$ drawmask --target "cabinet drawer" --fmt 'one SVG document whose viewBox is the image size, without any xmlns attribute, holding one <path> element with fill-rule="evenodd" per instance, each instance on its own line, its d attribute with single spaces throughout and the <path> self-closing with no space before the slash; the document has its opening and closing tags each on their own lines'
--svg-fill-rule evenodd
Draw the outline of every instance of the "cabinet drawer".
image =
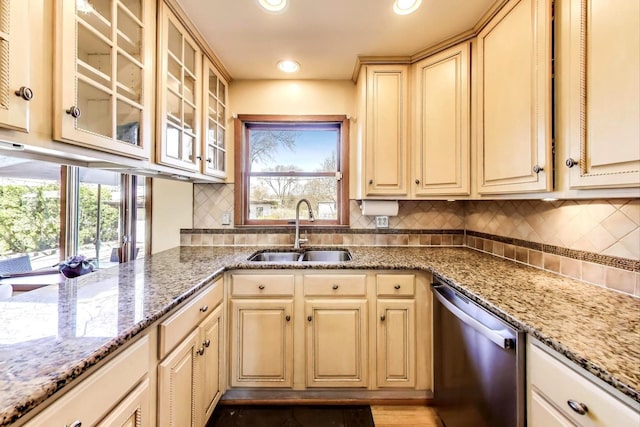
<svg viewBox="0 0 640 427">
<path fill-rule="evenodd" d="M 43 427 L 73 425 L 74 422 L 78 421 L 87 426 L 94 425 L 104 417 L 147 373 L 149 369 L 150 350 L 149 339 L 145 336 L 106 364 L 30 421 L 24 425 L 28 427 Z"/>
<path fill-rule="evenodd" d="M 377 295 L 383 297 L 413 297 L 415 294 L 415 275 L 378 274 L 377 277 Z"/>
<path fill-rule="evenodd" d="M 232 275 L 232 282 L 231 295 L 235 297 L 275 296 L 294 296 L 294 275 Z"/>
<path fill-rule="evenodd" d="M 528 347 L 527 361 L 530 384 L 534 390 L 538 390 L 545 399 L 562 411 L 564 415 L 578 425 L 586 427 L 599 426 L 628 426 L 637 425 L 640 414 L 610 394 L 606 390 L 573 370 L 543 350 L 531 344 Z M 569 399 L 584 404 L 588 409 L 585 415 L 581 415 L 571 409 L 568 404 Z"/>
<path fill-rule="evenodd" d="M 191 301 L 172 316 L 159 325 L 159 358 L 162 359 L 167 354 L 194 328 L 223 301 L 223 283 L 222 279 L 218 279 L 214 284 L 198 295 Z"/>
<path fill-rule="evenodd" d="M 366 276 L 362 274 L 354 275 L 328 274 L 320 275 L 304 275 L 304 296 L 364 296 L 366 293 Z"/>
</svg>

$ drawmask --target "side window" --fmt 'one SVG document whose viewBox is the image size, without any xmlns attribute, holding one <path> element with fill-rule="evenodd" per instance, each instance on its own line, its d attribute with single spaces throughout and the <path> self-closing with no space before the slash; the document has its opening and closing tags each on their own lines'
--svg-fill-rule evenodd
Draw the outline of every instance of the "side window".
<svg viewBox="0 0 640 427">
<path fill-rule="evenodd" d="M 297 116 L 239 116 L 241 132 L 236 132 L 236 152 L 242 154 L 237 162 L 236 171 L 244 171 L 236 181 L 243 183 L 236 186 L 236 195 L 242 207 L 242 212 L 236 212 L 236 223 L 242 225 L 287 225 L 295 219 L 295 206 L 300 199 L 304 198 L 310 201 L 316 220 L 315 224 L 348 224 L 348 218 L 348 174 L 346 169 L 348 164 L 348 120 L 343 117 L 318 117 L 308 118 Z"/>
</svg>

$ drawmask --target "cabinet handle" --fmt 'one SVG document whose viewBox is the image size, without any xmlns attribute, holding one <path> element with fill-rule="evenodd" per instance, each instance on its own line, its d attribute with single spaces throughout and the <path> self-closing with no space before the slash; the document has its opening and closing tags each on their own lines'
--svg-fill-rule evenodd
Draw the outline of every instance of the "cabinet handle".
<svg viewBox="0 0 640 427">
<path fill-rule="evenodd" d="M 538 174 L 544 170 L 544 168 L 538 165 L 534 165 L 532 169 L 533 172 L 537 174 Z"/>
<path fill-rule="evenodd" d="M 76 106 L 71 106 L 70 108 L 66 110 L 66 113 L 70 115 L 74 118 L 79 118 L 81 115 L 81 110 Z"/>
<path fill-rule="evenodd" d="M 291 316 L 290 315 L 286 315 L 285 319 L 288 323 L 291 319 Z"/>
<path fill-rule="evenodd" d="M 23 86 L 18 89 L 20 90 L 15 91 L 15 95 L 27 101 L 30 101 L 33 97 L 33 92 L 29 87 Z"/>
<path fill-rule="evenodd" d="M 80 427 L 82 426 L 82 422 L 78 420 L 74 421 L 68 426 L 69 427 Z M 67 426 L 65 424 L 65 427 L 67 427 Z"/>
<path fill-rule="evenodd" d="M 213 159 L 212 158 L 208 158 L 207 157 L 206 162 L 211 164 L 213 161 Z"/>
<path fill-rule="evenodd" d="M 585 415 L 588 411 L 588 407 L 584 404 L 576 401 L 572 399 L 571 399 L 567 401 L 568 406 L 575 412 L 581 415 Z"/>
<path fill-rule="evenodd" d="M 261 284 L 257 287 L 261 290 L 264 290 L 265 289 L 265 285 Z"/>
<path fill-rule="evenodd" d="M 579 162 L 571 158 L 569 158 L 565 161 L 565 165 L 569 168 L 571 168 L 579 164 Z"/>
<path fill-rule="evenodd" d="M 382 315 L 381 315 L 380 319 L 381 321 L 385 321 L 386 320 L 386 316 L 384 314 Z"/>
<path fill-rule="evenodd" d="M 307 318 L 308 321 L 311 322 L 313 318 L 312 317 L 310 314 Z"/>
<path fill-rule="evenodd" d="M 395 286 L 394 284 L 394 289 L 399 290 L 401 287 L 401 285 L 397 284 Z"/>
<path fill-rule="evenodd" d="M 369 185 L 372 185 L 374 181 L 372 180 L 374 179 L 371 179 L 368 181 Z"/>
<path fill-rule="evenodd" d="M 334 284 L 332 287 L 333 290 L 337 290 L 339 287 L 339 285 L 338 284 Z"/>
<path fill-rule="evenodd" d="M 416 185 L 420 184 L 420 180 L 419 179 L 415 179 L 415 184 L 418 184 Z"/>
<path fill-rule="evenodd" d="M 210 339 L 206 339 L 203 343 L 203 345 L 206 349 L 207 348 L 209 347 L 211 343 Z"/>
<path fill-rule="evenodd" d="M 196 159 L 202 161 L 203 157 L 202 159 L 202 156 L 196 156 Z"/>
<path fill-rule="evenodd" d="M 208 306 L 206 305 L 202 307 L 201 306 L 200 311 L 204 313 L 205 312 L 208 310 Z"/>
<path fill-rule="evenodd" d="M 205 351 L 204 347 L 200 347 L 197 351 L 196 349 L 196 353 L 201 356 L 203 355 Z"/>
</svg>

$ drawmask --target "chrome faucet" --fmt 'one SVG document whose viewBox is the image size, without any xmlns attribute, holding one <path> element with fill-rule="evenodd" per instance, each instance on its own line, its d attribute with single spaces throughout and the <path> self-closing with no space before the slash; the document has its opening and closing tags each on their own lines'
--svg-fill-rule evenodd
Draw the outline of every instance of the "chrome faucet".
<svg viewBox="0 0 640 427">
<path fill-rule="evenodd" d="M 300 224 L 299 214 L 299 210 L 300 206 L 303 202 L 307 204 L 309 216 L 309 221 L 312 222 L 314 221 L 314 217 L 310 202 L 304 198 L 298 201 L 296 207 L 295 231 L 294 249 L 299 249 L 303 243 L 305 243 L 309 240 L 305 238 L 303 239 L 300 238 L 299 222 Z"/>
</svg>

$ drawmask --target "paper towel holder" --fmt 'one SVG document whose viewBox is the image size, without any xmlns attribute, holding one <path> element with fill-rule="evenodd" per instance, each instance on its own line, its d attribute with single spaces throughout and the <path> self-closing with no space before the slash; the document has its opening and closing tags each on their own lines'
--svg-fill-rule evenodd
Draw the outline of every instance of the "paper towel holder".
<svg viewBox="0 0 640 427">
<path fill-rule="evenodd" d="M 399 204 L 397 200 L 373 200 L 367 199 L 358 201 L 361 211 L 363 216 L 398 216 Z"/>
</svg>

